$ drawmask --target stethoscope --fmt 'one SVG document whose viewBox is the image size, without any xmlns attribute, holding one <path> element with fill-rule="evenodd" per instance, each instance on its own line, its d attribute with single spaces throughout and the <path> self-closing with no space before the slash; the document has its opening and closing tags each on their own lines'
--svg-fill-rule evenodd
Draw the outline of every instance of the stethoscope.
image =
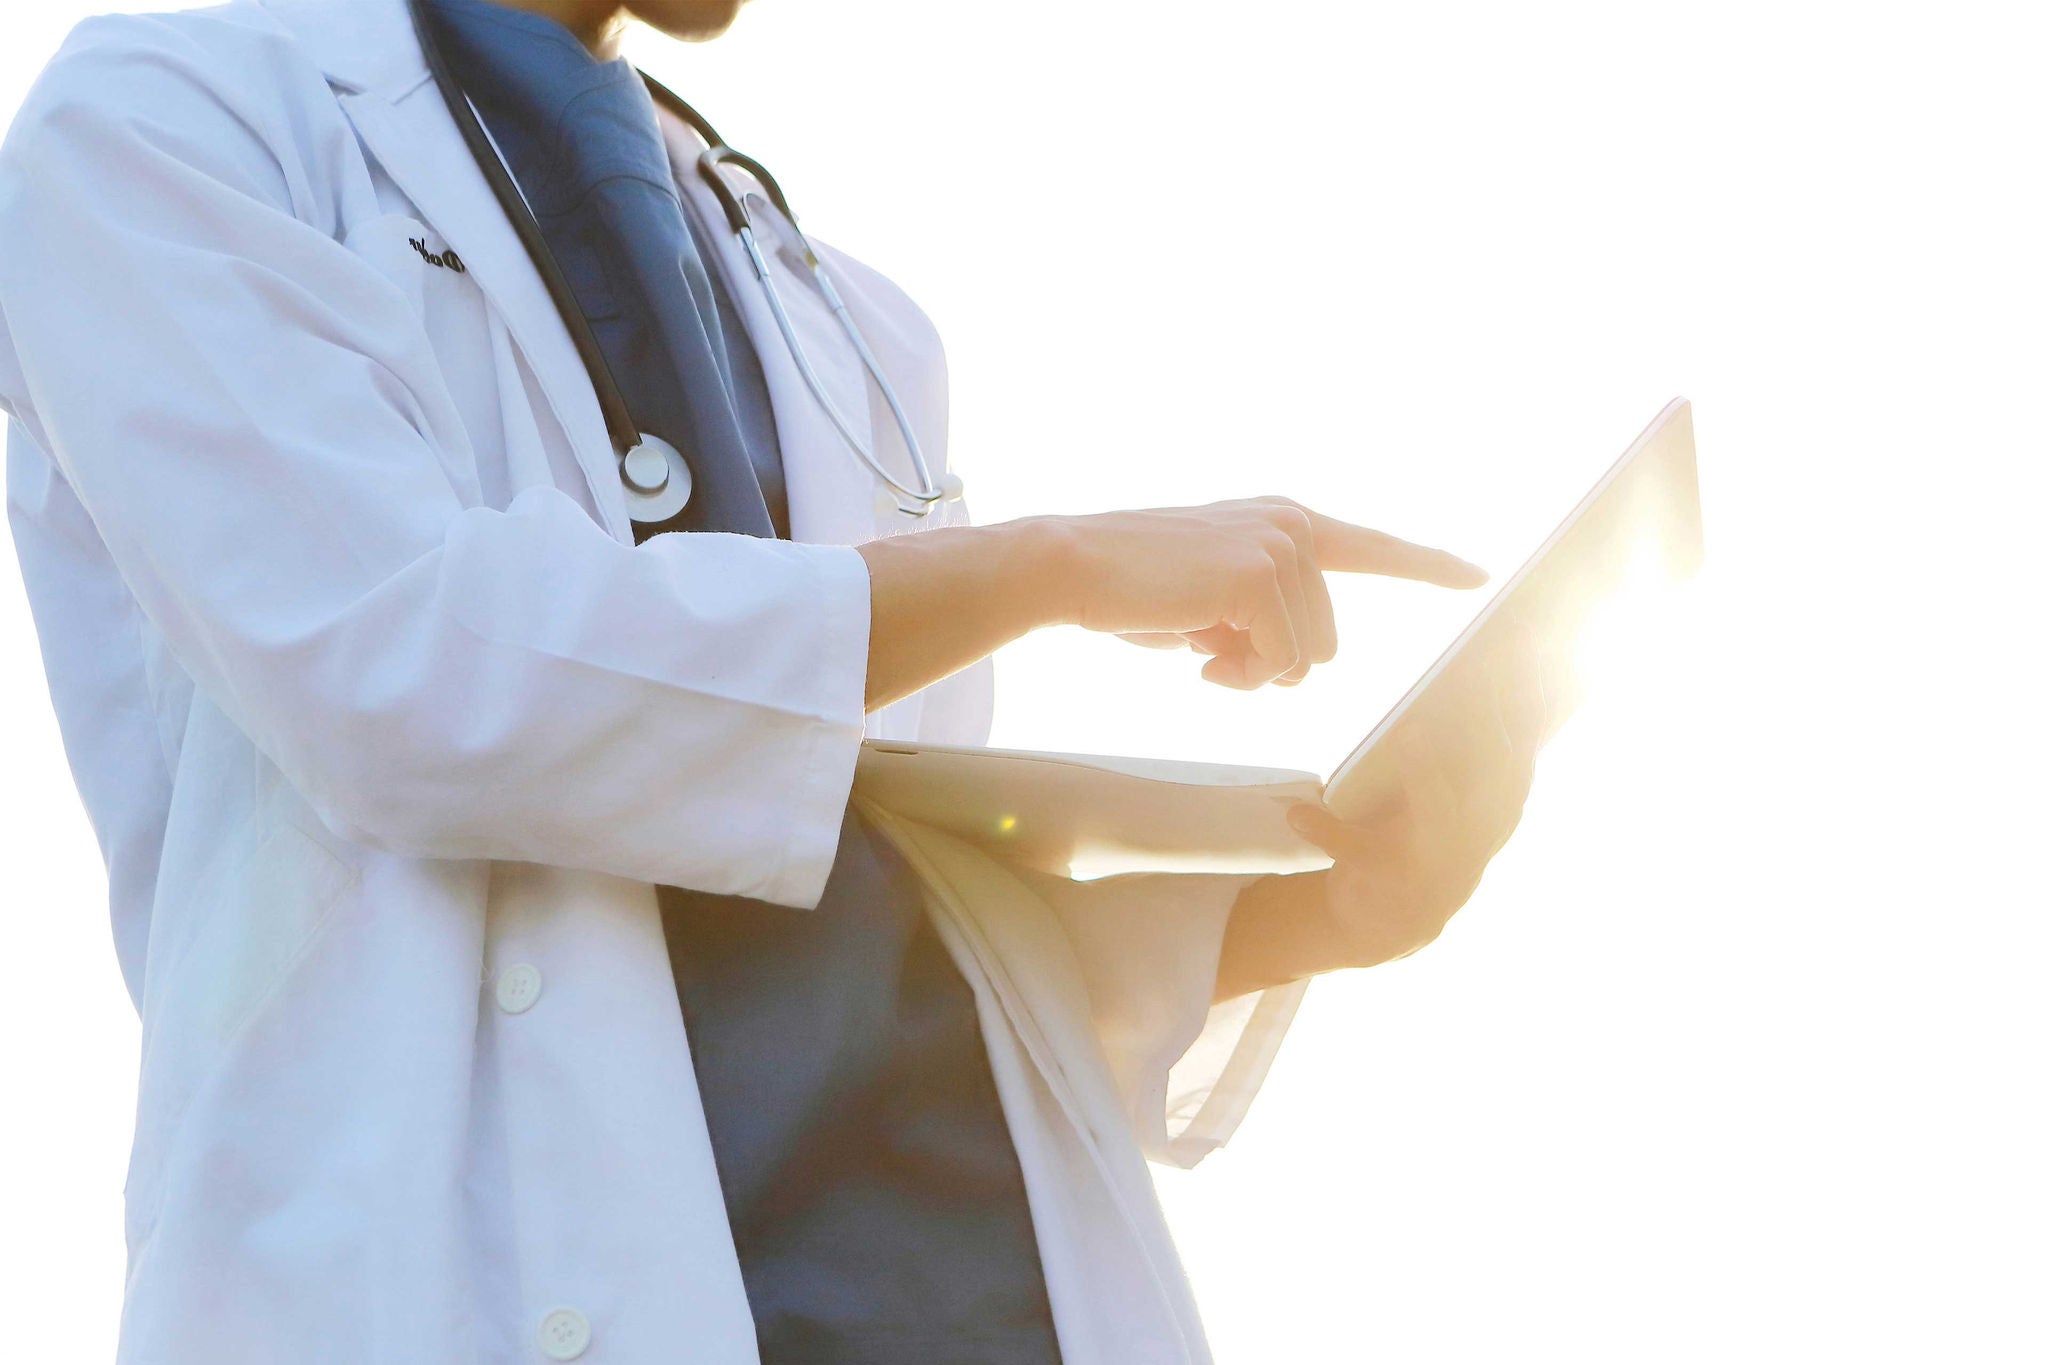
<svg viewBox="0 0 2048 1365">
<path fill-rule="evenodd" d="M 880 482 L 878 501 L 907 516 L 927 516 L 936 503 L 961 497 L 962 482 L 951 472 L 934 480 L 906 411 L 815 250 L 804 236 L 777 181 L 758 161 L 727 146 L 710 123 L 675 93 L 641 73 L 655 100 L 687 123 L 707 145 L 696 164 L 752 264 L 778 328 L 802 378 L 847 447 Z M 593 384 L 616 455 L 632 522 L 643 526 L 669 522 L 689 503 L 693 481 L 686 458 L 671 443 L 638 429 L 599 345 L 529 206 L 440 50 L 422 0 L 408 0 L 414 26 L 430 72 L 470 150 L 547 287 Z M 797 337 L 754 232 L 746 196 L 736 193 L 720 170 L 728 164 L 746 172 L 760 185 L 796 240 L 821 293 L 892 412 L 918 481 L 907 485 L 887 469 L 826 392 Z"/>
</svg>

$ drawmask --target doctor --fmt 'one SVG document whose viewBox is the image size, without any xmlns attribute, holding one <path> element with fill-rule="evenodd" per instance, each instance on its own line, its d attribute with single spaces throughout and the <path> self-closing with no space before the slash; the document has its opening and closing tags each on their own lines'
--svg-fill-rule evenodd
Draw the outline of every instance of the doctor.
<svg viewBox="0 0 2048 1365">
<path fill-rule="evenodd" d="M 1119 1365 L 1209 1358 L 1142 1157 L 1190 1164 L 1226 1138 L 1256 1090 L 1309 976 L 1409 953 L 1436 935 L 1515 823 L 1542 725 L 1519 667 L 1503 670 L 1496 726 L 1455 753 L 1409 753 L 1407 800 L 1361 826 L 1299 813 L 1337 866 L 1305 878 L 1139 877 L 1085 885 L 1014 873 L 951 839 L 848 808 L 862 734 L 976 744 L 987 734 L 989 653 L 1032 629 L 1061 622 L 1199 650 L 1207 679 L 1236 688 L 1296 681 L 1336 648 L 1324 570 L 1388 573 L 1464 588 L 1482 577 L 1464 562 L 1273 499 L 971 527 L 946 466 L 944 361 L 929 322 L 886 279 L 800 235 L 744 163 L 699 171 L 710 135 L 615 57 L 622 6 L 602 0 L 235 0 L 214 10 L 83 23 L 30 94 L 0 154 L 0 401 L 9 415 L 9 513 L 70 761 L 106 858 L 118 959 L 143 1021 L 142 1081 L 128 1182 L 122 1359 L 137 1362 L 755 1361 Z M 679 38 L 722 31 L 739 0 L 644 0 L 629 9 Z M 872 378 L 805 259 L 812 246 L 876 363 Z M 738 201 L 771 290 L 732 227 Z"/>
</svg>

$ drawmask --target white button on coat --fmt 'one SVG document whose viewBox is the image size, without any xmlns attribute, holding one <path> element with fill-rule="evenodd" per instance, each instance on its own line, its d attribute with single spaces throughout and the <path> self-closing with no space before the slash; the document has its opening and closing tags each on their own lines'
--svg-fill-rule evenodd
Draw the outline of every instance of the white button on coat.
<svg viewBox="0 0 2048 1365">
<path fill-rule="evenodd" d="M 539 1343 L 542 1350 L 550 1359 L 561 1361 L 573 1360 L 583 1355 L 591 1341 L 591 1329 L 587 1318 L 576 1309 L 564 1307 L 553 1310 L 544 1317 L 539 1328 Z"/>
<path fill-rule="evenodd" d="M 496 1002 L 505 1013 L 517 1015 L 525 1012 L 538 1000 L 542 985 L 541 973 L 533 965 L 521 963 L 508 968 L 499 974 L 495 988 Z"/>
</svg>

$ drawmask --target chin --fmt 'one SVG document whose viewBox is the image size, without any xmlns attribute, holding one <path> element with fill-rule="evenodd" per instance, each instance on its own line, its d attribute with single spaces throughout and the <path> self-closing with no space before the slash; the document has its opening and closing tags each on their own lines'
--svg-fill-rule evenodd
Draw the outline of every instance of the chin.
<svg viewBox="0 0 2048 1365">
<path fill-rule="evenodd" d="M 672 37 L 686 41 L 707 41 L 725 32 L 735 20 L 746 0 L 629 0 L 627 7 L 640 21 Z"/>
</svg>

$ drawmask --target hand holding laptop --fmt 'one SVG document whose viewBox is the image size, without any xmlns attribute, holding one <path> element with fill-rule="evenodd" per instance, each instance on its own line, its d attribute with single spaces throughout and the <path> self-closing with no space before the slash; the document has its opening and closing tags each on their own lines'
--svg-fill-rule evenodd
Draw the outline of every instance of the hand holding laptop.
<svg viewBox="0 0 2048 1365">
<path fill-rule="evenodd" d="M 1383 740 L 1395 777 L 1390 793 L 1346 820 L 1317 802 L 1296 802 L 1286 812 L 1292 830 L 1333 860 L 1327 870 L 1267 878 L 1247 890 L 1235 909 L 1217 989 L 1218 1000 L 1340 967 L 1364 967 L 1410 955 L 1431 943 L 1474 893 L 1487 866 L 1512 835 L 1533 782 L 1536 756 L 1552 727 L 1545 661 L 1535 633 L 1520 627 L 1504 631 L 1470 667 L 1446 681 L 1442 702 L 1468 721 L 1456 727 L 1398 726 Z"/>
</svg>

